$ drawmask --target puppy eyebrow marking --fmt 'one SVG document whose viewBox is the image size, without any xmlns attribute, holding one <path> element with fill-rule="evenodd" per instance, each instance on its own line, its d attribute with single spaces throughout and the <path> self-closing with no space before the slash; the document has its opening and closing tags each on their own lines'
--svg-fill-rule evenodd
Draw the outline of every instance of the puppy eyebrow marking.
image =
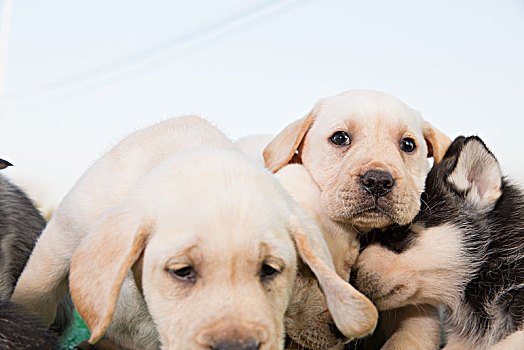
<svg viewBox="0 0 524 350">
<path fill-rule="evenodd" d="M 260 249 L 259 250 L 259 263 L 261 264 L 265 261 L 271 262 L 276 264 L 283 270 L 285 266 L 286 265 L 284 260 L 277 256 L 271 253 L 274 249 L 267 243 L 262 241 L 259 245 Z"/>
<path fill-rule="evenodd" d="M 189 246 L 183 245 L 185 247 L 174 250 L 173 250 L 168 247 L 165 248 L 166 252 L 169 252 L 169 256 L 166 260 L 164 264 L 164 266 L 168 266 L 178 262 L 174 260 L 177 260 L 181 258 L 181 257 L 185 257 L 191 255 L 191 252 L 199 249 L 200 240 L 193 237 L 192 237 L 188 241 Z M 190 243 L 193 242 L 195 243 Z"/>
</svg>

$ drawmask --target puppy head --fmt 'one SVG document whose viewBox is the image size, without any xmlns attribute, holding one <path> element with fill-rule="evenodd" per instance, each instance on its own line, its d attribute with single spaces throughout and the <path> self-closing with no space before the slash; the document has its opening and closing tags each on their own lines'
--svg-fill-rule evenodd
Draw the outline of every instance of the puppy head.
<svg viewBox="0 0 524 350">
<path fill-rule="evenodd" d="M 483 231 L 481 226 L 486 225 L 486 215 L 494 206 L 501 194 L 501 175 L 498 163 L 480 139 L 476 137 L 460 137 L 453 142 L 442 162 L 436 165 L 428 175 L 423 207 L 418 218 L 414 224 L 402 227 L 397 225 L 377 234 L 370 232 L 367 236 L 371 244 L 365 248 L 359 257 L 356 264 L 355 283 L 361 291 L 370 297 L 379 309 L 385 310 L 412 304 L 430 303 L 434 305 L 443 304 L 453 307 L 461 298 L 465 284 L 469 281 L 476 260 L 469 250 L 473 252 L 479 250 L 468 237 L 468 231 L 478 235 Z"/>
<path fill-rule="evenodd" d="M 285 326 L 287 337 L 286 348 L 315 349 L 326 349 L 341 345 L 348 340 L 337 328 L 330 314 L 326 300 L 319 286 L 317 281 L 304 264 L 298 264 L 300 266 L 290 302 L 285 317 Z M 319 189 L 313 181 L 305 168 L 299 164 L 290 164 L 281 169 L 276 175 L 282 185 L 295 201 L 304 207 L 322 230 L 323 236 L 331 253 L 336 272 L 344 281 L 348 281 L 350 267 L 354 264 L 358 251 L 358 241 L 355 233 L 350 230 L 341 230 L 338 223 L 333 222 L 322 213 L 319 207 L 320 197 Z M 373 317 L 372 312 L 366 317 Z"/>
<path fill-rule="evenodd" d="M 340 310 L 334 318 L 339 330 L 350 336 L 358 336 L 367 325 L 356 324 L 350 314 L 354 308 L 357 314 L 367 307 L 373 307 L 353 298 L 357 292 L 338 278 L 329 266 L 330 256 L 325 244 L 315 236 L 320 234 L 316 226 L 286 194 L 275 179 L 260 166 L 232 151 L 201 151 L 174 158 L 152 171 L 134 191 L 82 242 L 73 259 L 70 278 L 72 298 L 91 331 L 91 342 L 97 342 L 111 321 L 121 286 L 129 269 L 134 269 L 137 286 L 141 289 L 165 349 L 209 349 L 229 346 L 244 349 L 273 349 L 282 347 L 284 327 L 283 317 L 291 294 L 296 271 L 296 250 L 318 279 L 326 294 L 329 308 Z"/>
<path fill-rule="evenodd" d="M 301 162 L 307 169 L 321 190 L 322 209 L 334 220 L 350 223 L 364 230 L 386 226 L 393 223 L 408 224 L 418 212 L 425 179 L 429 166 L 426 158 L 433 157 L 436 164 L 440 161 L 450 142 L 448 138 L 422 119 L 419 114 L 392 96 L 377 92 L 355 90 L 319 101 L 307 118 L 294 122 L 281 132 L 265 149 L 264 156 L 268 168 L 274 171 L 291 162 Z"/>
</svg>

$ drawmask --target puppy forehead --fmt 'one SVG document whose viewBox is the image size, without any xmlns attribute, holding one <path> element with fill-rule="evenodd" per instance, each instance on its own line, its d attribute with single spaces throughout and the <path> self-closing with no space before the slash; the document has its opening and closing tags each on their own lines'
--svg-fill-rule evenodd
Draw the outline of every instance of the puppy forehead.
<svg viewBox="0 0 524 350">
<path fill-rule="evenodd" d="M 413 128 L 418 131 L 421 127 L 421 118 L 418 112 L 412 109 L 402 102 L 394 97 L 380 92 L 363 90 L 354 90 L 321 100 L 316 108 L 317 116 L 326 121 L 325 125 L 329 125 L 329 127 L 346 122 L 356 123 L 356 126 L 375 124 L 379 123 L 389 129 L 402 129 Z"/>
<path fill-rule="evenodd" d="M 294 255 L 294 247 L 290 237 L 288 228 L 289 212 L 288 208 L 280 206 L 276 203 L 266 201 L 260 193 L 245 193 L 244 199 L 231 194 L 227 197 L 216 197 L 214 191 L 196 191 L 191 191 L 192 197 L 175 196 L 172 201 L 158 203 L 154 216 L 154 232 L 152 241 L 158 242 L 158 249 L 168 248 L 166 254 L 176 255 L 176 252 L 186 251 L 188 247 L 196 247 L 199 253 L 217 255 L 216 252 L 223 252 L 226 256 L 234 250 L 250 255 L 271 254 L 286 260 L 292 259 Z"/>
<path fill-rule="evenodd" d="M 223 263 L 229 261 L 237 261 L 241 257 L 245 263 L 259 263 L 261 259 L 270 258 L 277 259 L 287 265 L 293 265 L 296 259 L 296 253 L 292 242 L 288 234 L 269 230 L 258 231 L 249 229 L 241 230 L 237 228 L 202 225 L 194 225 L 190 227 L 186 227 L 179 230 L 157 227 L 146 248 L 150 252 L 148 256 L 153 256 L 157 263 L 163 264 L 168 263 L 170 259 L 189 259 L 201 262 L 219 261 Z"/>
<path fill-rule="evenodd" d="M 237 152 L 217 150 L 204 150 L 171 159 L 153 171 L 133 198 L 140 203 L 140 207 L 154 224 L 154 233 L 149 242 L 159 251 L 175 252 L 182 251 L 195 244 L 203 251 L 212 246 L 217 247 L 216 251 L 225 254 L 234 247 L 244 251 L 257 251 L 262 243 L 266 243 L 277 253 L 289 259 L 295 254 L 287 226 L 291 215 L 290 198 L 280 185 L 274 176 L 257 163 Z"/>
</svg>

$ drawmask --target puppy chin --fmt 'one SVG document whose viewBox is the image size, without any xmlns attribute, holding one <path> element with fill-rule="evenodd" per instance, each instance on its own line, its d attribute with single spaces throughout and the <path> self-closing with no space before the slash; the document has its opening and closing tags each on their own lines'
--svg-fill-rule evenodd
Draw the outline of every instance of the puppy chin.
<svg viewBox="0 0 524 350">
<path fill-rule="evenodd" d="M 396 222 L 391 217 L 376 209 L 373 209 L 359 214 L 347 219 L 347 222 L 354 226 L 364 229 L 383 228 L 388 226 Z"/>
<path fill-rule="evenodd" d="M 420 196 L 418 193 L 406 194 L 401 197 L 395 192 L 383 197 L 376 199 L 368 193 L 364 191 L 345 191 L 323 192 L 321 197 L 322 205 L 327 216 L 331 219 L 335 221 L 351 224 L 362 230 L 378 228 L 383 228 L 395 223 L 401 225 L 410 224 L 420 210 Z"/>
<path fill-rule="evenodd" d="M 368 203 L 365 202 L 360 205 L 352 205 L 346 206 L 342 203 L 327 202 L 325 206 L 326 215 L 332 220 L 345 223 L 350 224 L 362 230 L 386 227 L 396 222 L 393 216 L 388 212 L 375 206 L 374 202 Z"/>
</svg>

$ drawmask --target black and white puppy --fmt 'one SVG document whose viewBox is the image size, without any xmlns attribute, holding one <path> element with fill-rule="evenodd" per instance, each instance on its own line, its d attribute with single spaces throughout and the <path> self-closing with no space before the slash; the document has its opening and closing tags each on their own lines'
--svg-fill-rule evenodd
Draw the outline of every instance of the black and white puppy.
<svg viewBox="0 0 524 350">
<path fill-rule="evenodd" d="M 427 178 L 422 208 L 413 224 L 406 226 L 394 226 L 384 232 L 366 237 L 369 244 L 361 253 L 356 264 L 356 286 L 371 298 L 379 310 L 389 310 L 409 305 L 444 305 L 449 309 L 445 322 L 445 329 L 449 337 L 446 349 L 524 349 L 524 193 L 501 176 L 500 165 L 479 137 L 459 137 L 450 146 L 443 160 L 432 169 Z"/>
</svg>

